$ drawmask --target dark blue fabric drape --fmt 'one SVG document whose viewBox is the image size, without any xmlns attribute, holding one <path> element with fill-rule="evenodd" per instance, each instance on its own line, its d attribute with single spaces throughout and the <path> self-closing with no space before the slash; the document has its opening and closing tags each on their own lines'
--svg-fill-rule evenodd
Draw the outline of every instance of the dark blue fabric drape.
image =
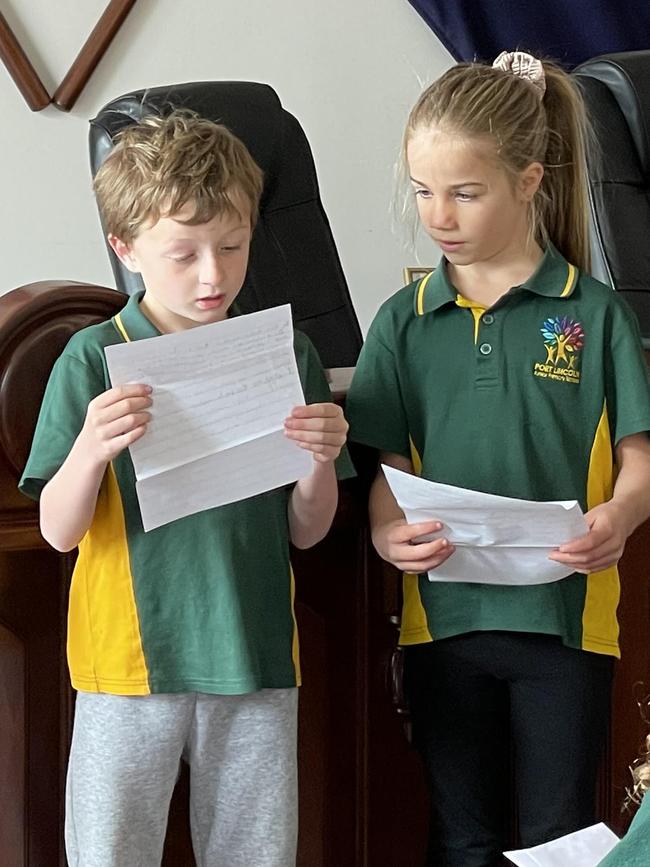
<svg viewBox="0 0 650 867">
<path fill-rule="evenodd" d="M 491 61 L 503 50 L 526 50 L 555 59 L 570 68 L 598 54 L 650 48 L 650 0 L 408 0 L 425 20 L 456 60 L 470 61 L 475 60 Z"/>
</svg>

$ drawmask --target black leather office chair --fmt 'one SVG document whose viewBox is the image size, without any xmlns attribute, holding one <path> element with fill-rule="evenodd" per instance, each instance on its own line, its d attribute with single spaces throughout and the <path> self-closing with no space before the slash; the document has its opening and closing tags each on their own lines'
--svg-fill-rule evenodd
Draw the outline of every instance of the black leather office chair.
<svg viewBox="0 0 650 867">
<path fill-rule="evenodd" d="M 638 317 L 646 346 L 650 345 L 650 50 L 601 55 L 582 64 L 573 71 L 583 92 L 595 134 L 596 146 L 591 148 L 588 159 L 592 226 L 592 273 L 624 295 Z"/>
<path fill-rule="evenodd" d="M 295 324 L 312 339 L 326 368 L 355 366 L 362 340 L 360 331 L 327 217 L 322 207 L 314 164 L 309 144 L 297 120 L 283 108 L 276 93 L 270 86 L 258 83 L 217 81 L 180 84 L 135 91 L 117 98 L 104 107 L 90 123 L 90 154 L 93 176 L 111 148 L 116 133 L 124 127 L 151 113 L 161 114 L 180 107 L 192 109 L 201 115 L 224 124 L 244 142 L 264 172 L 265 182 L 258 225 L 255 229 L 247 278 L 237 303 L 243 313 L 291 302 Z M 124 268 L 107 245 L 118 289 L 129 294 L 142 287 L 140 277 Z"/>
</svg>

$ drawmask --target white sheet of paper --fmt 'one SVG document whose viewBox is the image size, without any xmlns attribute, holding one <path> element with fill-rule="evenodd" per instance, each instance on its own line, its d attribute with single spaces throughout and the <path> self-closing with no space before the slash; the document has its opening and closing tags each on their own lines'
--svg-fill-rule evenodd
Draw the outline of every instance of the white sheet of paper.
<svg viewBox="0 0 650 867">
<path fill-rule="evenodd" d="M 527 849 L 505 852 L 504 855 L 518 867 L 596 867 L 615 846 L 620 839 L 605 825 L 600 823 L 541 845 Z"/>
<path fill-rule="evenodd" d="M 283 422 L 294 406 L 305 404 L 293 349 L 293 329 L 289 304 L 180 332 L 108 347 L 105 351 L 112 385 L 140 382 L 152 386 L 152 418 L 145 436 L 130 447 L 136 478 L 136 488 L 145 531 L 198 511 L 234 502 L 295 481 L 311 472 L 313 457 L 283 436 Z"/>
<path fill-rule="evenodd" d="M 437 483 L 382 465 L 388 483 L 409 524 L 438 520 L 443 526 L 441 531 L 432 534 L 426 538 L 446 537 L 456 548 L 455 552 L 442 564 L 428 573 L 429 580 L 504 584 L 536 584 L 556 581 L 572 573 L 573 569 L 548 559 L 548 554 L 561 544 L 586 533 L 588 528 L 579 504 L 575 501 L 538 502 L 498 496 Z"/>
</svg>

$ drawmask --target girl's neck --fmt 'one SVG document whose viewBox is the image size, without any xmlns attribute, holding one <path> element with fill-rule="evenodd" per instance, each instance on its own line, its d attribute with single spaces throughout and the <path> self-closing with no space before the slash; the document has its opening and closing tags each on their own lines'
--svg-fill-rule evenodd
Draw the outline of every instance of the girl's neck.
<svg viewBox="0 0 650 867">
<path fill-rule="evenodd" d="M 464 298 L 486 308 L 491 307 L 514 286 L 521 285 L 533 274 L 543 256 L 543 250 L 535 243 L 526 249 L 515 252 L 507 251 L 497 258 L 465 265 L 454 265 L 449 261 L 447 265 L 447 273 L 452 284 Z"/>
</svg>

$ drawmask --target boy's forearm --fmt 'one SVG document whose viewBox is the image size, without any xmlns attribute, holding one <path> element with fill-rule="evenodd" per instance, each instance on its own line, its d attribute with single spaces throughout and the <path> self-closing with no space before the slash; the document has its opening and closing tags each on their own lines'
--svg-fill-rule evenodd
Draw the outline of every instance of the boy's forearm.
<svg viewBox="0 0 650 867">
<path fill-rule="evenodd" d="M 83 442 L 78 438 L 65 461 L 59 470 L 45 486 L 40 496 L 40 527 L 43 537 L 56 549 L 63 552 L 74 549 L 90 527 L 94 514 L 99 490 L 107 464 L 92 458 L 84 447 Z"/>
<path fill-rule="evenodd" d="M 313 472 L 307 477 L 299 480 L 294 487 L 289 503 L 288 517 L 291 542 L 298 548 L 308 548 L 320 541 L 329 531 L 338 504 L 338 488 L 334 461 L 322 462 L 315 461 Z"/>
<path fill-rule="evenodd" d="M 615 484 L 612 499 L 624 512 L 629 535 L 650 516 L 650 440 L 646 434 L 637 434 L 623 439 L 616 448 L 616 455 L 619 471 Z"/>
</svg>

